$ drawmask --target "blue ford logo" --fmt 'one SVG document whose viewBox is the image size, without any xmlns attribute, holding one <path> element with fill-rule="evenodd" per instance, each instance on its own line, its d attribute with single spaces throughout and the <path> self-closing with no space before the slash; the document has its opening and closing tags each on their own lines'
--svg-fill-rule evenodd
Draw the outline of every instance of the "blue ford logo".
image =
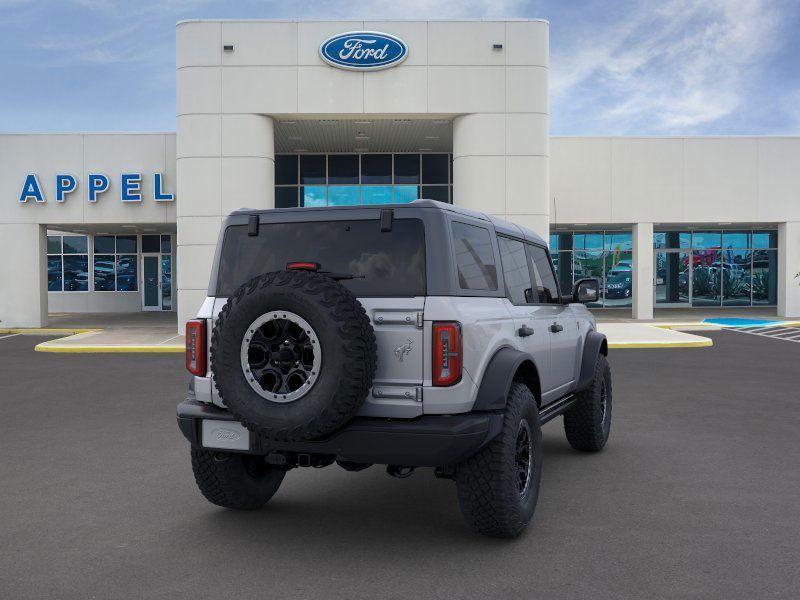
<svg viewBox="0 0 800 600">
<path fill-rule="evenodd" d="M 329 64 L 339 68 L 355 70 L 378 70 L 394 66 L 402 62 L 406 58 L 408 51 L 407 45 L 400 39 L 390 34 L 368 31 L 359 31 L 343 33 L 328 39 L 320 45 L 320 54 L 323 60 Z"/>
</svg>

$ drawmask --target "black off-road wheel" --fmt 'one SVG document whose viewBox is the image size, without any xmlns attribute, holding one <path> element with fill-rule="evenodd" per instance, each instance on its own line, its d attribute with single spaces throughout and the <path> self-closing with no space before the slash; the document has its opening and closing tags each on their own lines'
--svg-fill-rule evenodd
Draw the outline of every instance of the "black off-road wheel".
<svg viewBox="0 0 800 600">
<path fill-rule="evenodd" d="M 277 491 L 286 473 L 266 463 L 262 456 L 214 451 L 197 448 L 191 448 L 192 467 L 197 485 L 204 497 L 213 504 L 230 509 L 253 510 L 263 507 Z"/>
<path fill-rule="evenodd" d="M 364 401 L 373 381 L 376 369 L 376 344 L 374 332 L 362 305 L 348 289 L 325 275 L 307 271 L 268 272 L 245 283 L 231 296 L 218 317 L 211 340 L 211 367 L 216 387 L 230 412 L 249 429 L 269 440 L 288 441 L 314 439 L 334 431 L 353 417 Z"/>
<path fill-rule="evenodd" d="M 463 516 L 470 527 L 481 534 L 504 538 L 517 537 L 525 528 L 533 516 L 538 498 L 541 476 L 541 433 L 536 401 L 528 387 L 520 383 L 513 383 L 510 389 L 501 433 L 484 448 L 456 467 L 456 481 L 459 503 Z"/>
<path fill-rule="evenodd" d="M 597 359 L 591 383 L 589 387 L 579 393 L 577 403 L 564 414 L 564 429 L 568 441 L 574 449 L 587 452 L 598 452 L 605 446 L 610 434 L 612 409 L 612 387 L 610 366 L 605 356 L 600 354 Z"/>
</svg>

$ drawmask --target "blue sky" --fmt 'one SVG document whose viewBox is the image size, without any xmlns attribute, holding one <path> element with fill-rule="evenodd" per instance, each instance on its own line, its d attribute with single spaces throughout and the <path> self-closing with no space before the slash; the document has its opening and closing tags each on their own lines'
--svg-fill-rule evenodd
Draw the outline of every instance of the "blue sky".
<svg viewBox="0 0 800 600">
<path fill-rule="evenodd" d="M 800 4 L 799 0 L 609 1 L 440 0 L 300 1 L 242 1 L 166 0 L 156 1 L 74 0 L 48 1 L 0 0 L 0 131 L 171 131 L 175 129 L 174 24 L 188 18 L 399 18 L 540 17 L 551 21 L 551 134 L 558 135 L 800 134 Z"/>
</svg>

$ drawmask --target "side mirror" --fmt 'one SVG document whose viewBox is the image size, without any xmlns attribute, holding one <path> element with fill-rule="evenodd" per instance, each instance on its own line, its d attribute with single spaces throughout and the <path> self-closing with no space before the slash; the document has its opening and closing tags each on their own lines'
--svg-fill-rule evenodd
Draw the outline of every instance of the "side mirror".
<svg viewBox="0 0 800 600">
<path fill-rule="evenodd" d="M 600 283 L 597 278 L 585 278 L 575 282 L 572 298 L 573 302 L 586 304 L 596 302 L 599 300 L 599 293 Z"/>
</svg>

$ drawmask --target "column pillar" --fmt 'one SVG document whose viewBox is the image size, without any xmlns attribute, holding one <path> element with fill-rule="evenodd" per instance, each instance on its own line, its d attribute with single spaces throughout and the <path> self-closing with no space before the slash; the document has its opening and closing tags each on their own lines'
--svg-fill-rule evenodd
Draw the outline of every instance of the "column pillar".
<svg viewBox="0 0 800 600">
<path fill-rule="evenodd" d="M 777 313 L 779 317 L 796 318 L 800 317 L 800 277 L 795 275 L 800 272 L 800 222 L 786 222 L 779 224 L 778 232 L 778 286 Z"/>
<path fill-rule="evenodd" d="M 635 223 L 632 231 L 633 251 L 632 294 L 633 301 L 632 318 L 640 320 L 649 320 L 653 318 L 654 291 L 653 286 L 653 223 Z"/>
<path fill-rule="evenodd" d="M 549 196 L 548 115 L 540 113 L 477 113 L 455 117 L 453 127 L 453 152 L 454 204 L 510 220 L 533 230 L 547 241 L 549 234 Z"/>
<path fill-rule="evenodd" d="M 179 267 L 177 277 L 179 330 L 183 329 L 184 323 L 195 315 L 207 295 L 207 289 L 221 222 L 229 213 L 240 208 L 266 209 L 274 207 L 274 123 L 271 117 L 254 114 L 190 114 L 178 116 L 177 153 L 177 242 Z"/>
<path fill-rule="evenodd" d="M 47 325 L 48 319 L 46 236 L 46 227 L 36 224 L 0 224 L 0 281 L 4 282 L 3 291 L 0 295 L 0 328 L 19 327 L 43 327 Z"/>
</svg>

